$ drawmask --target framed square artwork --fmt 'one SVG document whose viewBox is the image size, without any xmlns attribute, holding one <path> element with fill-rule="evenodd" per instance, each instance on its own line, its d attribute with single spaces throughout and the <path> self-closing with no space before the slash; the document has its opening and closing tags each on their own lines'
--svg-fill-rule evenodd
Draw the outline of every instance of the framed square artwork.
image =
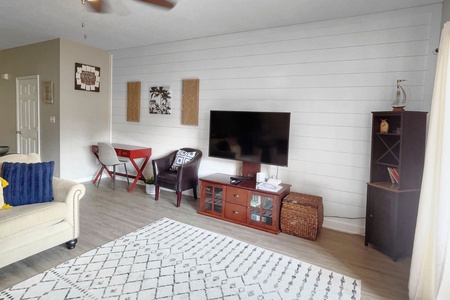
<svg viewBox="0 0 450 300">
<path fill-rule="evenodd" d="M 170 87 L 166 86 L 155 86 L 150 88 L 149 113 L 152 114 L 171 114 L 171 96 Z"/>
<path fill-rule="evenodd" d="M 98 67 L 83 64 L 79 63 L 75 63 L 75 89 L 80 90 L 94 92 L 100 92 L 100 68 Z"/>
</svg>

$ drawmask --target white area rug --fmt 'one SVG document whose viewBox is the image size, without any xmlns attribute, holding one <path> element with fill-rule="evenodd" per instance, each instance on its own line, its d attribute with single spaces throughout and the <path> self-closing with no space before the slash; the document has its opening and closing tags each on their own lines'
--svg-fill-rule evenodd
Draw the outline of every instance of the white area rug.
<svg viewBox="0 0 450 300">
<path fill-rule="evenodd" d="M 361 289 L 361 282 L 349 277 L 221 235 L 164 218 L 60 265 L 1 292 L 0 299 L 133 299 L 281 299 L 360 299 Z"/>
</svg>

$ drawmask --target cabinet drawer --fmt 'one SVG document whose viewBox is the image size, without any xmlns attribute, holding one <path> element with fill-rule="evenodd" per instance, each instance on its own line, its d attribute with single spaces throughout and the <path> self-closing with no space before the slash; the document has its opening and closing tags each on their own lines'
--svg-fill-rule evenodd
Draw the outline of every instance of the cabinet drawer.
<svg viewBox="0 0 450 300">
<path fill-rule="evenodd" d="M 248 193 L 246 190 L 242 189 L 235 188 L 231 187 L 227 187 L 226 197 L 226 201 L 232 203 L 244 205 L 248 204 L 247 203 L 247 197 Z"/>
<path fill-rule="evenodd" d="M 246 206 L 239 205 L 227 202 L 226 205 L 225 214 L 225 218 L 245 223 L 246 222 L 246 218 L 247 212 Z"/>
<path fill-rule="evenodd" d="M 128 150 L 118 149 L 116 149 L 116 152 L 117 156 L 124 157 L 129 157 L 130 154 Z"/>
</svg>

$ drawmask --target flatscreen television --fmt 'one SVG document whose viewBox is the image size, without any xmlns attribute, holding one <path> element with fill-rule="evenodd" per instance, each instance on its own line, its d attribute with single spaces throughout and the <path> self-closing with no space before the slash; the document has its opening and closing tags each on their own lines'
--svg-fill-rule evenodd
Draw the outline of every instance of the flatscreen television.
<svg viewBox="0 0 450 300">
<path fill-rule="evenodd" d="M 280 166 L 288 166 L 290 122 L 290 112 L 267 112 L 245 111 L 226 111 L 210 110 L 210 117 L 209 140 L 209 157 L 237 160 L 250 163 L 264 164 Z"/>
</svg>

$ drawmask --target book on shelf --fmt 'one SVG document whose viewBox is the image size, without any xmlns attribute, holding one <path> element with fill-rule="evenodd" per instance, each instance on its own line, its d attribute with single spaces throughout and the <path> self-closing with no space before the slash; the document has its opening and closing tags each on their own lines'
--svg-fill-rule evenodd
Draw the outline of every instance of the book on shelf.
<svg viewBox="0 0 450 300">
<path fill-rule="evenodd" d="M 399 181 L 399 174 L 396 168 L 391 167 L 387 167 L 388 172 L 391 179 L 392 183 L 397 183 L 398 185 Z"/>
<path fill-rule="evenodd" d="M 395 180 L 390 167 L 387 167 L 388 173 L 390 177 L 392 183 L 395 184 Z"/>
<path fill-rule="evenodd" d="M 394 178 L 397 184 L 399 181 L 399 174 L 397 169 L 396 168 L 392 168 L 393 173 L 394 177 Z"/>
</svg>

